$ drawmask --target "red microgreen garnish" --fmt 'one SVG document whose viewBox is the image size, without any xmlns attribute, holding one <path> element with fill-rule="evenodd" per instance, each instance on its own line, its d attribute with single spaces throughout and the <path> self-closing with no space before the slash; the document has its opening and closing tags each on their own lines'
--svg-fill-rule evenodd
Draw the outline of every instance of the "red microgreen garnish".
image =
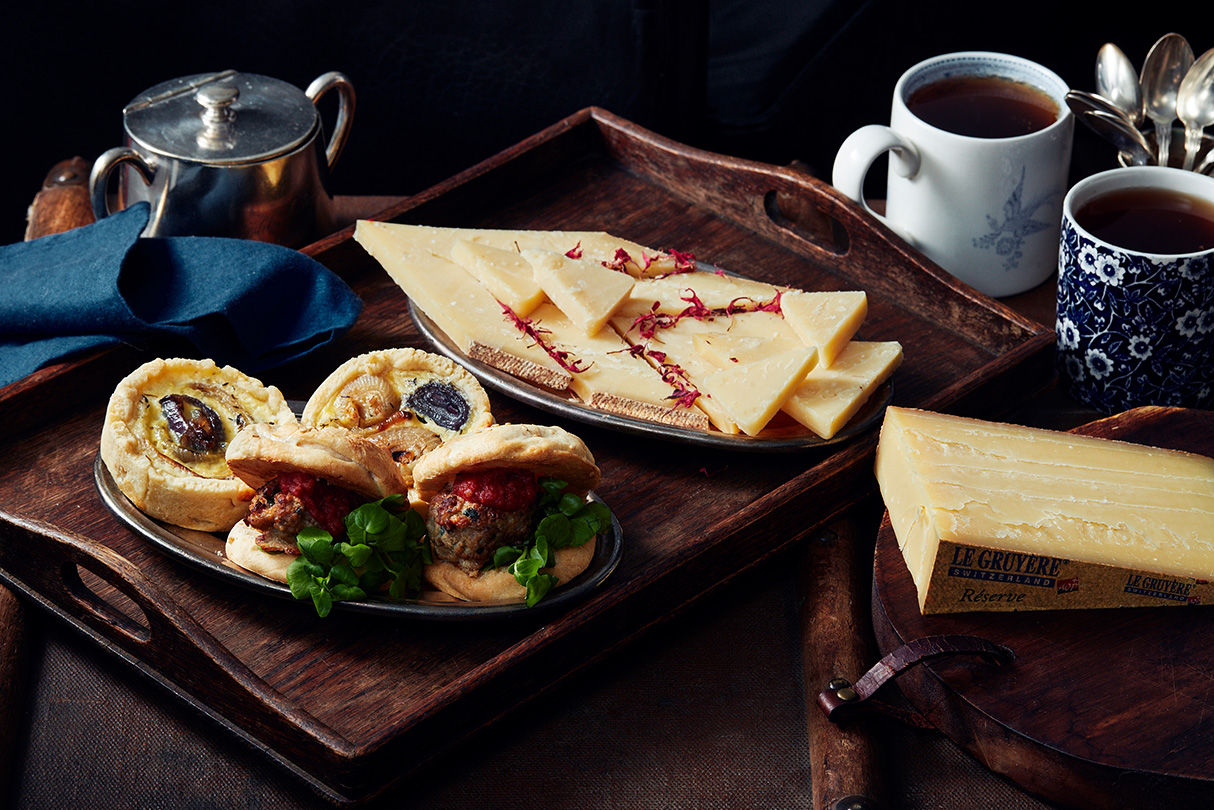
<svg viewBox="0 0 1214 810">
<path fill-rule="evenodd" d="M 572 373 L 580 373 L 588 368 L 581 359 L 572 356 L 570 352 L 559 349 L 552 345 L 546 336 L 551 334 L 549 330 L 535 324 L 531 319 L 520 317 L 507 305 L 498 301 L 507 317 L 518 330 L 522 332 L 549 355 L 554 361 L 564 369 Z"/>
</svg>

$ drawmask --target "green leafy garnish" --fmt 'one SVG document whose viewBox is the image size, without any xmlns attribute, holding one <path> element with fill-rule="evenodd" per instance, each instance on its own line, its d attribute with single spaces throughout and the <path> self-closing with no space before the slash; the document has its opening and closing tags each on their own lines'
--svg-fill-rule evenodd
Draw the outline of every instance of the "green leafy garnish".
<svg viewBox="0 0 1214 810">
<path fill-rule="evenodd" d="M 531 538 L 524 547 L 503 547 L 498 549 L 491 564 L 493 568 L 505 568 L 526 591 L 526 605 L 532 608 L 558 583 L 555 575 L 540 572 L 554 563 L 555 550 L 583 545 L 610 527 L 611 511 L 603 504 L 595 501 L 585 502 L 575 495 L 564 492 L 567 482 L 552 478 L 539 478 L 540 492 L 537 508 L 541 518 Z"/>
<path fill-rule="evenodd" d="M 402 495 L 394 495 L 359 507 L 343 518 L 347 534 L 346 540 L 335 542 L 330 532 L 317 528 L 306 528 L 298 534 L 297 541 L 301 553 L 287 569 L 287 581 L 295 599 L 311 599 L 319 616 L 327 617 L 334 602 L 363 599 L 388 585 L 388 595 L 397 600 L 421 592 L 422 565 L 433 561 L 423 519 L 406 505 Z"/>
</svg>

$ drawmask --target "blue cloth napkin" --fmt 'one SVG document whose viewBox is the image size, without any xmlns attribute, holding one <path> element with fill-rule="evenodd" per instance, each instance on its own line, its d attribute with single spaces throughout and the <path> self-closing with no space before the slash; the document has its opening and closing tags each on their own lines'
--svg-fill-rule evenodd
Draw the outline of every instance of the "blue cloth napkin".
<svg viewBox="0 0 1214 810">
<path fill-rule="evenodd" d="M 0 247 L 0 386 L 10 384 L 43 366 L 81 351 L 124 342 L 141 346 L 162 336 L 189 340 L 201 355 L 252 374 L 304 356 L 341 336 L 355 322 L 363 302 L 340 278 L 311 258 L 288 248 L 259 242 L 211 237 L 140 238 L 149 216 L 149 204 L 142 202 L 117 214 L 68 232 Z"/>
</svg>

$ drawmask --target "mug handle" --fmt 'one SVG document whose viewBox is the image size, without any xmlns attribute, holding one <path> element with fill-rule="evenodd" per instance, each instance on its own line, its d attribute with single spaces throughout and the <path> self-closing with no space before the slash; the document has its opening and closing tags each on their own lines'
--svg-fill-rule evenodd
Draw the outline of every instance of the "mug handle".
<svg viewBox="0 0 1214 810">
<path fill-rule="evenodd" d="M 154 175 L 154 169 L 139 153 L 129 147 L 116 147 L 106 151 L 96 160 L 90 173 L 89 188 L 91 202 L 95 218 L 99 220 L 110 215 L 107 192 L 109 176 L 119 164 L 128 163 L 135 167 L 146 185 L 151 185 Z"/>
<path fill-rule="evenodd" d="M 865 125 L 848 136 L 838 150 L 833 167 L 832 185 L 846 196 L 859 203 L 865 210 L 908 242 L 914 244 L 914 238 L 900 227 L 874 211 L 868 204 L 863 193 L 864 180 L 868 171 L 877 158 L 886 152 L 890 153 L 891 166 L 900 177 L 912 178 L 918 173 L 921 163 L 920 153 L 914 144 L 886 125 Z"/>
<path fill-rule="evenodd" d="M 348 136 L 355 108 L 356 97 L 352 84 L 344 74 L 336 71 L 331 71 L 316 78 L 304 92 L 315 106 L 322 96 L 330 90 L 336 88 L 339 94 L 339 104 L 334 133 L 326 147 L 326 158 L 329 170 L 332 171 L 340 155 Z"/>
</svg>

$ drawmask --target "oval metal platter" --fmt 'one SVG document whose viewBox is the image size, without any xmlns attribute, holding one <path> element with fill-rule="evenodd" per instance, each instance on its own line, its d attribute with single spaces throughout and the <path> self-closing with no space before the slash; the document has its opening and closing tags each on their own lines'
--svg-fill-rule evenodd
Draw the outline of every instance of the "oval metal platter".
<svg viewBox="0 0 1214 810">
<path fill-rule="evenodd" d="M 465 367 L 484 384 L 510 397 L 550 413 L 583 423 L 631 434 L 723 449 L 753 452 L 782 452 L 810 450 L 844 443 L 872 429 L 880 420 L 892 397 L 892 385 L 888 380 L 878 387 L 852 419 L 830 439 L 825 439 L 798 424 L 767 430 L 757 436 L 685 428 L 590 408 L 568 394 L 532 384 L 484 363 L 472 359 L 410 300 L 407 307 L 417 329 L 437 351 Z"/>
<path fill-rule="evenodd" d="M 335 602 L 332 609 L 391 617 L 451 621 L 474 621 L 533 617 L 568 608 L 597 590 L 617 567 L 622 555 L 622 530 L 613 513 L 610 534 L 598 536 L 594 555 L 588 568 L 572 581 L 553 590 L 534 607 L 527 607 L 523 601 L 480 603 L 460 601 L 436 591 L 425 591 L 416 599 L 400 601 L 377 600 Z M 123 523 L 169 555 L 195 568 L 236 585 L 267 595 L 296 601 L 287 586 L 251 573 L 228 562 L 224 552 L 224 538 L 219 535 L 177 527 L 152 519 L 134 506 L 118 488 L 99 456 L 94 464 L 94 479 L 103 503 Z M 592 499 L 602 502 L 595 494 L 590 493 Z"/>
</svg>

